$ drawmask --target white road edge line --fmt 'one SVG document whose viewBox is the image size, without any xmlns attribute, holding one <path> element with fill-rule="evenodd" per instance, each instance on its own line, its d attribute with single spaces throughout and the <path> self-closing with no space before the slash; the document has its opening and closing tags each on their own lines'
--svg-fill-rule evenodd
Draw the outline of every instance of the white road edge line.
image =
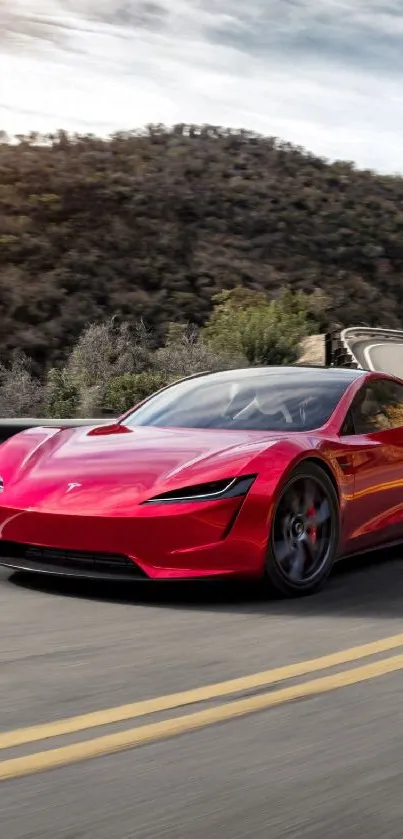
<svg viewBox="0 0 403 839">
<path fill-rule="evenodd" d="M 370 352 L 375 349 L 379 347 L 386 346 L 390 345 L 382 341 L 382 343 L 372 344 L 365 348 L 363 352 L 365 360 L 368 366 L 371 371 L 375 371 L 375 368 L 371 359 Z"/>
</svg>

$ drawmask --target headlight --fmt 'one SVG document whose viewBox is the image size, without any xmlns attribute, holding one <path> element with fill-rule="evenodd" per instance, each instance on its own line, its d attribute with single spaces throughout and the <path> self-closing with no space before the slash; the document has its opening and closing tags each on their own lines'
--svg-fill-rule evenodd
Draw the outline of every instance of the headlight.
<svg viewBox="0 0 403 839">
<path fill-rule="evenodd" d="M 198 501 L 210 501 L 245 496 L 254 482 L 256 475 L 229 478 L 217 481 L 186 487 L 160 494 L 142 503 L 144 504 L 171 503 Z"/>
</svg>

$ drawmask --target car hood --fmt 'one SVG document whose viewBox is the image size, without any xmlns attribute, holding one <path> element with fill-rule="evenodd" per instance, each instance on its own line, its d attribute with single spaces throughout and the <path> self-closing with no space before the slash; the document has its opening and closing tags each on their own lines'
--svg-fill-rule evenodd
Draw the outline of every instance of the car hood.
<svg viewBox="0 0 403 839">
<path fill-rule="evenodd" d="M 255 458 L 281 435 L 245 432 L 139 427 L 129 429 L 123 426 L 104 426 L 57 430 L 47 428 L 35 429 L 18 434 L 5 444 L 0 451 L 0 473 L 5 483 L 0 505 L 76 513 L 84 509 L 86 513 L 105 514 L 133 509 L 133 505 L 164 491 L 226 477 L 234 477 L 246 470 L 251 471 Z"/>
</svg>

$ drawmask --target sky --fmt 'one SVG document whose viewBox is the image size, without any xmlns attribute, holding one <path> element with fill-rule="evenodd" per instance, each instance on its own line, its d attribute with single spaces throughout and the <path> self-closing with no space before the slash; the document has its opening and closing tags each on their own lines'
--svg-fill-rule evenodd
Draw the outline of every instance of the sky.
<svg viewBox="0 0 403 839">
<path fill-rule="evenodd" d="M 151 123 L 203 123 L 249 129 L 299 145 L 325 158 L 355 161 L 358 166 L 388 173 L 403 173 L 403 0 L 0 0 L 0 128 L 12 135 L 34 131 L 46 132 L 58 129 L 105 135 L 117 130 L 130 130 Z"/>
</svg>

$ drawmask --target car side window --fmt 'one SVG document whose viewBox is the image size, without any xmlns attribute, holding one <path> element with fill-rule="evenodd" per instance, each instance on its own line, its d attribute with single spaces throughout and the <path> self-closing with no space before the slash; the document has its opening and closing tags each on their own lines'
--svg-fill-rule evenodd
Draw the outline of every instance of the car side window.
<svg viewBox="0 0 403 839">
<path fill-rule="evenodd" d="M 403 386 L 395 383 L 380 379 L 371 381 L 364 385 L 355 397 L 351 407 L 351 413 L 356 435 L 364 434 L 377 433 L 384 430 L 403 427 Z"/>
<path fill-rule="evenodd" d="M 387 412 L 391 428 L 403 428 L 403 386 L 397 383 L 389 382 L 387 384 L 390 395 L 385 407 Z"/>
<path fill-rule="evenodd" d="M 351 436 L 355 434 L 355 428 L 351 409 L 349 410 L 346 416 L 343 424 L 341 430 L 341 436 Z"/>
</svg>

